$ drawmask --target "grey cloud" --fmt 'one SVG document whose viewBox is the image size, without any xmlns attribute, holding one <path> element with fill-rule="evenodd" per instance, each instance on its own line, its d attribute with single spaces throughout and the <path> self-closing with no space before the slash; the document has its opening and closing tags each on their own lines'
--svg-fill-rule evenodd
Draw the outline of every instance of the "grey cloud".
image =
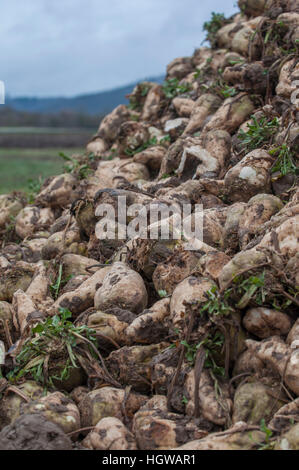
<svg viewBox="0 0 299 470">
<path fill-rule="evenodd" d="M 234 6 L 235 0 L 225 2 L 218 0 L 188 0 L 184 2 L 180 0 L 103 0 L 27 0 L 23 2 L 11 0 L 2 6 L 2 24 L 0 39 L 2 46 L 0 79 L 5 81 L 8 92 L 14 95 L 36 95 L 41 96 L 70 95 L 112 88 L 148 76 L 163 74 L 167 63 L 177 56 L 191 55 L 195 47 L 199 47 L 204 37 L 202 29 L 203 22 L 209 19 L 212 11 L 219 11 L 231 16 L 236 10 Z"/>
</svg>

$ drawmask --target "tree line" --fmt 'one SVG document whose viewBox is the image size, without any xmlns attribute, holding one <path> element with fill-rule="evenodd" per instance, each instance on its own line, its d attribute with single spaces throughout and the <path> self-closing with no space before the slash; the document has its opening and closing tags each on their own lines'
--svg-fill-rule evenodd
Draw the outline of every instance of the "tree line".
<svg viewBox="0 0 299 470">
<path fill-rule="evenodd" d="M 84 128 L 97 129 L 104 116 L 102 114 L 96 115 L 90 115 L 86 113 L 75 111 L 67 110 L 56 113 L 43 113 L 20 111 L 14 109 L 6 106 L 0 108 L 0 126 L 7 127 L 13 127 L 24 126 L 35 127 L 80 128 Z"/>
</svg>

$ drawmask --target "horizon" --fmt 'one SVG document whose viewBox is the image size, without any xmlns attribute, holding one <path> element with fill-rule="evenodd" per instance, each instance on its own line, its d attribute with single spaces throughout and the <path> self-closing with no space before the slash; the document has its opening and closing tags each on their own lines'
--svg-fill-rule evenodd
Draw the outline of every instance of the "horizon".
<svg viewBox="0 0 299 470">
<path fill-rule="evenodd" d="M 6 102 L 7 98 L 15 100 L 22 99 L 38 99 L 36 100 L 43 99 L 74 99 L 80 97 L 90 96 L 108 92 L 128 87 L 144 81 L 153 80 L 162 80 L 162 77 L 165 77 L 165 73 L 155 76 L 147 77 L 134 80 L 129 83 L 122 84 L 122 85 L 107 89 L 99 90 L 92 91 L 84 93 L 76 94 L 68 96 L 64 95 L 47 96 L 25 95 L 13 95 L 7 92 L 6 93 Z"/>
</svg>

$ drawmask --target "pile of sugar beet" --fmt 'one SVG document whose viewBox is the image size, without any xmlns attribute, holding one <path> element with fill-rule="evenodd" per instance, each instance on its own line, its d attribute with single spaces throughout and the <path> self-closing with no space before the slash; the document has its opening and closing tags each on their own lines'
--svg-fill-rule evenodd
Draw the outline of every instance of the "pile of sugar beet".
<svg viewBox="0 0 299 470">
<path fill-rule="evenodd" d="M 164 85 L 142 81 L 129 96 L 130 105 L 121 105 L 104 118 L 83 155 L 65 156 L 65 173 L 48 179 L 30 197 L 18 192 L 0 196 L 1 257 L 0 261 L 0 449 L 91 449 L 95 450 L 156 449 L 299 449 L 299 324 L 298 313 L 299 257 L 298 252 L 299 194 L 298 187 L 299 111 L 297 95 L 299 80 L 299 6 L 297 1 L 239 0 L 240 12 L 228 20 L 216 13 L 205 26 L 211 46 L 197 49 L 192 56 L 175 59 L 168 66 Z M 137 202 L 148 209 L 151 204 L 203 204 L 203 240 L 195 251 L 185 249 L 184 240 L 137 238 L 123 240 L 113 237 L 101 241 L 94 232 L 100 218 L 94 211 L 101 202 L 117 207 L 118 196 L 126 196 L 127 206 Z"/>
</svg>

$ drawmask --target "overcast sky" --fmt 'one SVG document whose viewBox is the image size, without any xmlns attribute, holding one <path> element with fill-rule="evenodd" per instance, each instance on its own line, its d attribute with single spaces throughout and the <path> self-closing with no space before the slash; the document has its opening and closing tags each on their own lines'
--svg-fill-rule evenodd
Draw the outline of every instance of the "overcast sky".
<svg viewBox="0 0 299 470">
<path fill-rule="evenodd" d="M 165 73 L 166 66 L 173 58 L 181 56 L 190 56 L 195 48 L 199 47 L 204 37 L 202 26 L 205 21 L 209 20 L 212 11 L 223 12 L 228 16 L 238 11 L 235 6 L 236 0 L 70 0 L 5 0 L 1 6 L 1 21 L 0 36 L 1 52 L 0 79 L 5 82 L 7 92 L 14 96 L 28 95 L 45 96 L 64 95 L 68 96 L 114 88 L 147 77 L 160 75 Z"/>
</svg>

